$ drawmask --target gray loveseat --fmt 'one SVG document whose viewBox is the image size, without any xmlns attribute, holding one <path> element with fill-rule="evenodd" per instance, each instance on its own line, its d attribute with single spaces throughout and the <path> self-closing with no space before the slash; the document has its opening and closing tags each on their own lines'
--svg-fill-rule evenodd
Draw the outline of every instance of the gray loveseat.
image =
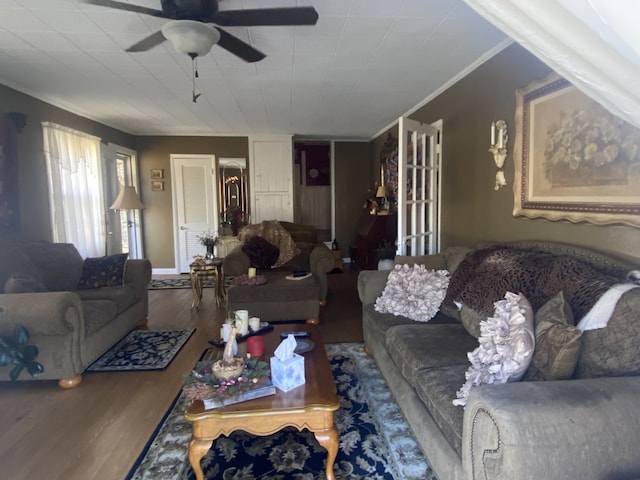
<svg viewBox="0 0 640 480">
<path fill-rule="evenodd" d="M 478 346 L 478 340 L 468 332 L 470 318 L 482 319 L 484 312 L 473 312 L 464 304 L 465 316 L 448 296 L 436 317 L 426 323 L 376 311 L 374 305 L 384 288 L 389 272 L 361 271 L 358 280 L 359 295 L 363 305 L 363 325 L 366 348 L 375 359 L 394 394 L 429 462 L 439 480 L 466 479 L 500 480 L 545 479 L 640 479 L 640 313 L 640 288 L 629 290 L 619 300 L 606 328 L 583 332 L 576 369 L 570 379 L 549 381 L 523 381 L 498 385 L 485 385 L 472 388 L 465 408 L 451 404 L 464 380 L 469 364 L 466 354 Z M 521 251 L 538 250 L 572 261 L 577 259 L 604 276 L 622 281 L 629 270 L 638 269 L 637 265 L 596 252 L 568 245 L 545 242 L 519 242 L 508 246 Z M 455 287 L 459 296 L 466 285 L 454 281 L 456 268 L 469 267 L 469 258 L 482 249 L 450 248 L 441 254 L 419 257 L 397 257 L 396 264 L 419 262 L 431 269 L 447 269 L 452 273 L 448 291 Z M 566 282 L 562 288 L 572 292 L 572 273 L 561 269 L 521 276 L 521 284 L 509 286 L 515 288 L 546 290 L 545 278 L 558 282 Z M 477 293 L 485 289 L 476 302 L 490 301 L 496 285 L 508 286 L 517 276 L 500 271 L 501 265 L 495 262 L 488 270 L 495 269 L 476 287 Z M 470 286 L 487 274 L 478 269 L 459 276 Z M 546 297 L 532 292 L 534 311 Z M 535 260 L 529 267 L 534 271 L 546 263 Z M 531 283 L 530 279 L 541 273 L 542 284 Z M 580 288 L 593 288 L 593 282 L 586 281 Z M 577 303 L 570 308 L 584 310 L 585 305 Z"/>
<path fill-rule="evenodd" d="M 12 243 L 4 242 L 0 247 L 0 306 L 5 311 L 0 314 L 0 333 L 11 334 L 17 325 L 24 325 L 31 335 L 31 343 L 39 348 L 38 360 L 45 370 L 37 379 L 56 379 L 62 388 L 74 388 L 81 380 L 81 375 L 88 366 L 135 327 L 146 324 L 148 309 L 147 285 L 151 277 L 151 266 L 149 260 L 126 260 L 122 255 L 84 260 L 72 244 L 42 242 Z M 9 379 L 8 367 L 1 367 L 0 380 Z M 24 371 L 19 380 L 30 380 L 32 378 Z"/>
</svg>

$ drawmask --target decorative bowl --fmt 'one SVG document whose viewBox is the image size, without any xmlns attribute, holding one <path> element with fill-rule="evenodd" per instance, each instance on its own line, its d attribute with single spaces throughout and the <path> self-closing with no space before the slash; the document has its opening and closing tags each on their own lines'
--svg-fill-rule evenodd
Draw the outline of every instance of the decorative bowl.
<svg viewBox="0 0 640 480">
<path fill-rule="evenodd" d="M 245 363 L 244 359 L 240 358 L 234 358 L 234 363 L 231 365 L 224 366 L 221 359 L 215 362 L 212 367 L 212 372 L 215 377 L 219 379 L 228 379 L 233 377 L 237 377 L 241 375 L 245 367 Z"/>
</svg>

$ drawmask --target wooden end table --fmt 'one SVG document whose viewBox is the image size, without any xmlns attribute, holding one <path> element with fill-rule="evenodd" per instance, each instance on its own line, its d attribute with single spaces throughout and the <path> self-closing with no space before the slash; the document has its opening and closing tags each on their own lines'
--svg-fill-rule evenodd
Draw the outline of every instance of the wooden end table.
<svg viewBox="0 0 640 480">
<path fill-rule="evenodd" d="M 215 283 L 215 291 L 216 305 L 223 308 L 226 304 L 226 293 L 224 285 L 223 259 L 215 257 L 211 263 L 199 263 L 195 262 L 190 265 L 190 279 L 192 288 L 193 300 L 191 308 L 198 308 L 202 299 L 203 287 L 203 278 L 213 278 Z"/>
<path fill-rule="evenodd" d="M 281 340 L 280 333 L 284 331 L 305 330 L 311 333 L 310 340 L 315 343 L 313 350 L 304 354 L 306 384 L 286 392 L 276 389 L 277 394 L 206 411 L 202 401 L 195 400 L 185 413 L 185 418 L 192 423 L 193 432 L 188 449 L 188 458 L 198 480 L 204 480 L 203 472 L 200 462 L 219 435 L 228 435 L 236 430 L 242 430 L 255 435 L 263 436 L 270 435 L 290 425 L 300 430 L 307 429 L 313 432 L 317 440 L 327 451 L 326 474 L 327 480 L 335 480 L 333 468 L 339 445 L 339 435 L 334 422 L 333 413 L 340 405 L 336 392 L 336 387 L 319 329 L 316 325 L 293 324 L 275 325 L 274 330 L 265 334 L 265 357 L 269 358 Z"/>
</svg>

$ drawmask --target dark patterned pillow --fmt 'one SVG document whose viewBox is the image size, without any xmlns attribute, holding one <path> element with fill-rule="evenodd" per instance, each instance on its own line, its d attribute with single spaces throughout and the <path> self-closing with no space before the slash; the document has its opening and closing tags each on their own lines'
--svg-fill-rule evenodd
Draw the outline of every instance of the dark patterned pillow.
<svg viewBox="0 0 640 480">
<path fill-rule="evenodd" d="M 640 288 L 635 288 L 624 293 L 618 302 L 610 318 L 606 327 L 584 331 L 582 335 L 582 347 L 575 372 L 573 378 L 592 378 L 610 376 L 640 375 L 640 325 L 640 318 L 638 314 L 640 310 Z"/>
<path fill-rule="evenodd" d="M 249 257 L 252 266 L 259 268 L 271 268 L 276 262 L 280 254 L 279 248 L 273 245 L 263 238 L 259 236 L 254 236 L 247 239 L 241 247 L 242 251 Z"/>
<path fill-rule="evenodd" d="M 550 300 L 535 313 L 535 328 L 536 344 L 532 360 L 524 379 L 529 380 L 565 380 L 571 378 L 575 370 L 580 352 L 582 332 L 573 325 L 574 321 L 571 309 L 562 292 L 560 292 Z"/>
<path fill-rule="evenodd" d="M 85 289 L 112 286 L 123 286 L 125 265 L 128 256 L 128 252 L 123 254 L 117 254 L 101 257 L 91 257 L 84 260 L 82 275 L 78 287 L 80 289 Z"/>
</svg>

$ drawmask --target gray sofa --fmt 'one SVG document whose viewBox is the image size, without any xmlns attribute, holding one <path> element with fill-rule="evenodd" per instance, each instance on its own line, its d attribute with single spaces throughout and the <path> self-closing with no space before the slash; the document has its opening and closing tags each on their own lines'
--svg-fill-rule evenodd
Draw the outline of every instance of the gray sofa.
<svg viewBox="0 0 640 480">
<path fill-rule="evenodd" d="M 0 306 L 5 311 L 0 314 L 0 333 L 11 334 L 17 325 L 23 325 L 31 335 L 31 343 L 39 348 L 38 360 L 45 370 L 37 379 L 56 379 L 62 388 L 75 387 L 81 380 L 81 375 L 88 366 L 134 328 L 146 324 L 148 309 L 147 285 L 151 277 L 151 266 L 149 260 L 125 260 L 123 255 L 83 260 L 75 247 L 70 244 L 43 242 L 11 243 L 5 242 L 0 247 Z M 8 380 L 9 367 L 1 367 L 0 380 Z M 31 380 L 30 376 L 24 371 L 19 380 Z"/>
<path fill-rule="evenodd" d="M 523 381 L 498 385 L 485 385 L 472 388 L 465 408 L 451 404 L 464 381 L 469 364 L 466 354 L 478 346 L 478 340 L 466 328 L 459 308 L 449 300 L 449 291 L 454 287 L 461 292 L 460 276 L 469 284 L 483 278 L 481 272 L 454 275 L 457 268 L 468 268 L 470 259 L 478 249 L 450 248 L 440 254 L 421 257 L 397 257 L 396 264 L 420 262 L 431 269 L 447 269 L 452 273 L 447 296 L 436 316 L 427 323 L 376 311 L 373 304 L 384 289 L 389 272 L 361 271 L 358 278 L 359 295 L 362 302 L 364 337 L 367 350 L 375 359 L 408 421 L 438 480 L 479 479 L 487 480 L 558 479 L 640 479 L 640 294 L 640 288 L 631 289 L 621 297 L 606 328 L 583 332 L 576 370 L 569 380 Z M 636 264 L 575 246 L 545 242 L 518 242 L 507 246 L 525 252 L 539 250 L 564 259 L 578 259 L 602 275 L 624 280 L 627 271 L 639 268 Z M 521 285 L 507 285 L 514 277 L 500 271 L 501 265 L 492 265 L 496 270 L 484 280 L 486 301 L 493 301 L 494 284 L 526 289 L 531 287 L 528 274 Z M 543 282 L 536 288 L 541 291 L 547 289 L 543 279 L 560 276 L 567 292 L 572 289 L 572 278 L 562 268 L 555 272 L 538 272 Z M 538 304 L 546 298 L 542 294 L 534 303 Z M 475 312 L 477 318 L 483 318 L 483 312 Z"/>
<path fill-rule="evenodd" d="M 325 303 L 328 290 L 328 281 L 327 274 L 335 267 L 335 259 L 330 249 L 323 243 L 318 240 L 317 229 L 312 225 L 306 225 L 280 221 L 279 224 L 288 232 L 300 253 L 285 264 L 269 271 L 273 273 L 278 272 L 289 274 L 295 268 L 300 268 L 312 273 L 312 277 L 319 287 L 319 301 L 321 305 Z M 223 267 L 225 276 L 235 276 L 246 274 L 251 264 L 250 258 L 242 250 L 242 244 L 232 250 L 223 260 Z M 257 225 L 250 225 L 240 230 L 239 236 L 241 240 L 248 236 L 247 232 Z M 271 223 L 271 221 L 262 223 Z"/>
</svg>

